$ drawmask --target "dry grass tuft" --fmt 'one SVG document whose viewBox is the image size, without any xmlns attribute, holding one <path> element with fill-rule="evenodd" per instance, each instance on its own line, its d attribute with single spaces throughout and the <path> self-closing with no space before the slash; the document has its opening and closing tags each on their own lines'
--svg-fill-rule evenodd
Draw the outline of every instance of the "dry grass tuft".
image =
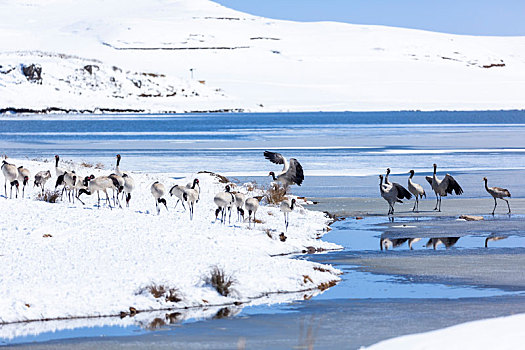
<svg viewBox="0 0 525 350">
<path fill-rule="evenodd" d="M 265 232 L 270 239 L 273 239 L 273 237 L 270 229 L 265 229 Z"/>
<path fill-rule="evenodd" d="M 40 193 L 38 194 L 37 199 L 37 200 L 44 201 L 50 203 L 56 203 L 58 200 L 60 196 L 60 191 L 56 190 L 47 190 L 43 193 L 45 194 Z"/>
<path fill-rule="evenodd" d="M 320 267 L 315 266 L 313 269 L 317 271 L 324 272 L 331 272 L 330 270 Z"/>
<path fill-rule="evenodd" d="M 232 276 L 227 276 L 224 270 L 220 269 L 220 268 L 216 266 L 212 269 L 210 278 L 208 278 L 207 283 L 211 284 L 217 291 L 220 295 L 225 296 L 230 295 L 232 291 L 231 288 L 235 281 Z"/>
<path fill-rule="evenodd" d="M 104 166 L 104 164 L 103 164 L 99 162 L 100 163 L 96 163 L 94 167 L 96 168 L 94 169 L 102 169 L 106 168 Z"/>
<path fill-rule="evenodd" d="M 265 194 L 265 199 L 266 197 L 268 203 L 271 204 L 279 204 L 284 200 L 286 199 L 286 188 L 276 183 L 272 183 L 266 191 Z"/>
<path fill-rule="evenodd" d="M 336 285 L 337 283 L 337 281 L 333 280 L 331 281 L 319 284 L 317 287 L 319 290 L 323 291 Z"/>
<path fill-rule="evenodd" d="M 91 163 L 90 163 L 83 161 L 84 162 L 80 163 L 80 166 L 87 168 L 93 168 L 93 164 Z"/>
<path fill-rule="evenodd" d="M 179 295 L 179 290 L 176 288 L 170 288 L 163 285 L 159 285 L 153 284 L 153 285 L 146 287 L 146 290 L 156 299 L 164 297 L 167 303 L 168 302 L 175 302 L 173 303 L 179 302 L 182 300 Z"/>
</svg>

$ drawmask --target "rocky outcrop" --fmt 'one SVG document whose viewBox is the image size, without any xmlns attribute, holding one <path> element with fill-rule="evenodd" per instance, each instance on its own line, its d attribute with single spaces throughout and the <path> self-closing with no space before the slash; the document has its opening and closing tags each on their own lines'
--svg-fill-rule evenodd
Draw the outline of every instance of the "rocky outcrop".
<svg viewBox="0 0 525 350">
<path fill-rule="evenodd" d="M 86 65 L 84 66 L 84 70 L 86 70 L 90 75 L 93 74 L 94 71 L 97 71 L 101 68 L 97 65 L 93 65 L 89 64 L 91 65 Z"/>
<path fill-rule="evenodd" d="M 21 67 L 24 75 L 27 79 L 28 81 L 33 82 L 40 84 L 42 84 L 42 67 L 39 65 L 35 64 L 27 65 L 23 65 L 23 63 Z"/>
</svg>

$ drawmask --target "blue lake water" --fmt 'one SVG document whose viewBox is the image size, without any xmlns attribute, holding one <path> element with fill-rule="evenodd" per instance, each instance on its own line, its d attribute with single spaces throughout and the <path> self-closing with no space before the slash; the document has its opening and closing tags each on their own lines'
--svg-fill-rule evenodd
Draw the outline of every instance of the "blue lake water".
<svg viewBox="0 0 525 350">
<path fill-rule="evenodd" d="M 269 182 L 268 172 L 281 168 L 266 161 L 262 155 L 263 150 L 273 150 L 298 159 L 305 170 L 306 179 L 298 194 L 309 196 L 352 197 L 377 196 L 377 175 L 390 166 L 395 181 L 404 183 L 409 169 L 416 170 L 416 177 L 431 174 L 433 162 L 438 163 L 438 172 L 466 178 L 475 185 L 465 188 L 465 196 L 477 197 L 483 194 L 483 188 L 478 184 L 480 176 L 497 177 L 501 183 L 513 183 L 516 173 L 525 170 L 525 111 L 497 111 L 493 112 L 415 112 L 229 114 L 119 116 L 98 115 L 90 116 L 21 116 L 0 118 L 0 153 L 19 158 L 51 159 L 57 153 L 62 159 L 104 164 L 108 168 L 113 167 L 117 152 L 123 155 L 121 169 L 145 172 L 171 172 L 179 175 L 208 170 L 239 178 L 243 181 Z M 525 196 L 520 187 L 512 193 L 516 197 Z"/>
</svg>

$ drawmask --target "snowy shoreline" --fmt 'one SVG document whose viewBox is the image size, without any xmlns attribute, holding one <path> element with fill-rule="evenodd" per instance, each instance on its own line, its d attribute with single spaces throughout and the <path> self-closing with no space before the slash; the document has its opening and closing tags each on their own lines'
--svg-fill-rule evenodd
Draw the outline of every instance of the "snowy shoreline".
<svg viewBox="0 0 525 350">
<path fill-rule="evenodd" d="M 0 208 L 4 219 L 0 227 L 3 239 L 0 245 L 0 263 L 3 267 L 0 276 L 3 288 L 0 292 L 0 324 L 47 319 L 57 319 L 114 315 L 130 315 L 130 307 L 140 311 L 168 310 L 226 305 L 269 303 L 294 300 L 277 294 L 310 291 L 315 294 L 340 280 L 338 270 L 329 266 L 292 258 L 294 253 L 308 251 L 310 247 L 321 250 L 340 249 L 337 245 L 320 240 L 330 220 L 322 213 L 307 210 L 301 207 L 292 213 L 289 230 L 284 232 L 284 220 L 277 206 L 261 205 L 256 218 L 262 221 L 253 229 L 248 228 L 248 223 L 237 223 L 234 211 L 231 225 L 215 222 L 213 196 L 225 188 L 216 176 L 200 173 L 175 182 L 169 174 L 145 174 L 131 173 L 137 185 L 128 209 L 96 208 L 96 195 L 82 198 L 86 204 L 63 202 L 53 204 L 35 200 L 38 190 L 28 186 L 25 199 L 0 199 Z M 175 183 L 185 184 L 195 177 L 199 178 L 202 189 L 201 200 L 196 205 L 193 223 L 180 206 L 174 211 L 175 199 L 167 197 L 169 211 L 156 216 L 154 200 L 148 188 L 155 181 L 162 181 L 168 189 Z M 222 297 L 207 281 L 211 270 L 216 265 L 235 280 L 231 294 Z M 33 175 L 40 170 L 49 170 L 54 174 L 54 163 L 12 159 L 8 157 L 8 162 L 28 168 Z M 80 176 L 109 174 L 113 171 L 82 167 L 78 164 L 60 164 L 76 171 Z M 156 299 L 148 290 L 152 286 L 164 286 L 166 293 Z M 176 292 L 178 302 L 165 301 L 168 288 Z M 236 188 L 249 196 L 258 195 L 257 189 L 250 193 L 243 185 Z M 52 188 L 57 178 L 53 175 L 45 188 Z M 282 232 L 287 236 L 284 243 L 279 237 Z"/>
</svg>

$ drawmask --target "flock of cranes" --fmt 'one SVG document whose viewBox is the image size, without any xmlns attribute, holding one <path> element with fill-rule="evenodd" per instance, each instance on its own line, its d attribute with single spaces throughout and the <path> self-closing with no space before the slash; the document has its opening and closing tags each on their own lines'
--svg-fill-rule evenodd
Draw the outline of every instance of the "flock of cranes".
<svg viewBox="0 0 525 350">
<path fill-rule="evenodd" d="M 55 189 L 62 185 L 61 198 L 65 193 L 71 202 L 77 200 L 84 204 L 80 197 L 84 194 L 91 195 L 97 192 L 97 203 L 100 208 L 100 191 L 104 195 L 106 203 L 110 208 L 113 200 L 113 206 L 122 207 L 121 200 L 125 200 L 128 207 L 135 187 L 134 180 L 129 173 L 120 170 L 121 155 L 117 153 L 115 172 L 109 175 L 96 176 L 92 175 L 81 177 L 74 171 L 60 167 L 60 157 L 55 155 L 55 174 L 57 179 L 55 183 Z M 227 215 L 230 223 L 232 210 L 237 209 L 237 217 L 238 221 L 244 221 L 247 210 L 249 226 L 256 223 L 255 215 L 259 207 L 259 201 L 256 197 L 248 198 L 243 193 L 231 191 L 231 187 L 227 185 L 224 192 L 217 193 L 214 198 L 214 202 L 217 207 L 215 214 L 215 220 L 219 219 L 219 213 L 221 222 L 225 223 Z M 151 185 L 150 190 L 155 202 L 157 214 L 160 214 L 162 204 L 168 210 L 167 201 L 165 197 L 168 194 L 177 198 L 175 209 L 180 201 L 184 209 L 189 212 L 190 220 L 193 220 L 195 204 L 199 201 L 201 192 L 199 180 L 195 179 L 185 186 L 175 185 L 167 192 L 165 185 L 157 181 Z M 282 183 L 285 188 L 295 184 L 300 186 L 304 179 L 303 169 L 300 163 L 294 158 L 288 160 L 279 153 L 264 151 L 265 158 L 276 164 L 283 164 L 283 170 L 276 175 L 273 171 L 269 173 L 274 181 Z M 22 184 L 22 197 L 24 197 L 25 188 L 29 183 L 31 173 L 22 166 L 18 167 L 3 160 L 1 169 L 5 179 L 4 190 L 7 199 L 7 184 L 11 185 L 9 198 L 13 198 L 13 186 L 16 191 L 14 198 L 18 198 L 20 184 Z M 38 172 L 34 178 L 34 186 L 40 187 L 43 196 L 46 183 L 53 177 L 50 170 Z M 289 214 L 295 207 L 295 199 L 290 200 L 286 199 L 281 203 L 280 208 L 284 215 L 286 230 L 289 224 Z M 112 201 L 108 191 L 112 191 Z"/>
<path fill-rule="evenodd" d="M 59 167 L 59 155 L 55 155 L 55 174 L 57 178 L 55 188 L 62 186 L 62 196 L 66 193 L 70 201 L 78 200 L 84 204 L 80 198 L 82 194 L 91 195 L 96 191 L 99 207 L 100 205 L 100 192 L 104 193 L 106 202 L 111 208 L 111 201 L 108 190 L 113 190 L 113 206 L 121 206 L 120 201 L 124 199 L 128 207 L 135 186 L 135 182 L 129 173 L 121 171 L 120 166 L 121 156 L 117 153 L 115 172 L 107 176 L 78 176 L 75 172 Z M 242 221 L 247 210 L 249 225 L 256 222 L 255 215 L 259 206 L 258 198 L 246 198 L 244 194 L 231 192 L 231 186 L 226 186 L 224 191 L 215 195 L 214 202 L 217 207 L 215 217 L 225 223 L 227 215 L 230 222 L 233 208 L 237 209 L 237 219 Z M 399 202 L 403 203 L 403 199 L 410 200 L 414 195 L 415 201 L 412 211 L 419 212 L 419 200 L 427 195 L 421 185 L 414 182 L 415 170 L 409 170 L 408 189 L 397 183 L 389 181 L 390 168 L 388 168 L 385 176 L 379 175 L 380 180 L 379 185 L 381 195 L 387 202 L 389 206 L 388 215 L 394 215 L 394 205 Z M 200 198 L 200 186 L 198 178 L 185 186 L 175 185 L 167 192 L 163 183 L 157 182 L 153 183 L 150 188 L 158 214 L 162 204 L 168 210 L 167 202 L 165 197 L 168 193 L 177 198 L 175 209 L 180 201 L 184 209 L 189 211 L 190 219 L 194 217 L 194 207 Z M 283 165 L 282 171 L 276 175 L 273 171 L 269 173 L 273 180 L 281 183 L 286 189 L 292 185 L 301 185 L 304 180 L 303 166 L 294 158 L 287 159 L 278 153 L 265 151 L 263 156 L 273 163 Z M 424 177 L 430 185 L 436 196 L 436 205 L 434 210 L 441 211 L 441 198 L 451 194 L 461 195 L 463 190 L 457 181 L 448 173 L 441 180 L 437 176 L 437 165 L 433 163 L 433 176 Z M 4 188 L 7 199 L 7 184 L 10 184 L 10 198 L 12 198 L 14 186 L 18 197 L 19 188 L 21 183 L 23 197 L 31 175 L 28 169 L 21 166 L 17 167 L 3 159 L 1 169 L 5 179 Z M 497 199 L 501 199 L 507 203 L 509 215 L 511 213 L 510 204 L 506 198 L 512 196 L 507 189 L 496 187 L 488 187 L 486 176 L 484 180 L 486 190 L 494 199 L 493 216 L 497 206 Z M 279 206 L 284 215 L 286 230 L 289 224 L 289 213 L 294 210 L 296 203 L 295 199 L 285 199 Z M 45 184 L 52 176 L 50 170 L 38 172 L 34 178 L 34 186 L 40 187 L 43 195 Z"/>
<path fill-rule="evenodd" d="M 382 198 L 386 200 L 389 205 L 389 210 L 387 215 L 394 215 L 394 203 L 403 203 L 403 199 L 411 199 L 413 194 L 415 198 L 414 206 L 412 211 L 419 212 L 419 199 L 427 196 L 422 186 L 414 182 L 413 179 L 415 173 L 413 169 L 409 171 L 408 186 L 408 190 L 398 183 L 391 183 L 388 179 L 390 172 L 390 168 L 388 168 L 385 177 L 379 175 L 380 181 L 379 185 Z M 446 174 L 442 180 L 437 177 L 437 165 L 433 163 L 433 177 L 427 176 L 425 178 L 430 185 L 436 196 L 436 205 L 434 210 L 441 212 L 441 205 L 442 197 L 452 194 L 461 195 L 463 190 L 457 181 L 450 174 Z M 488 187 L 487 178 L 484 176 L 485 189 L 494 199 L 494 207 L 492 213 L 494 215 L 497 204 L 497 199 L 503 200 L 507 203 L 509 215 L 511 212 L 510 205 L 506 197 L 511 197 L 510 192 L 506 189 L 498 187 Z"/>
</svg>

